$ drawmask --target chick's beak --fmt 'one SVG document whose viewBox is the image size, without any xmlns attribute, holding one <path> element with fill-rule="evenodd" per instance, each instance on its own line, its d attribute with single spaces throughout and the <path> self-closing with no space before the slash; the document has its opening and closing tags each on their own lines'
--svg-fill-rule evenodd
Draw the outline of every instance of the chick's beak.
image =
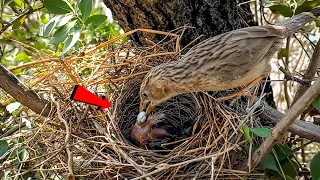
<svg viewBox="0 0 320 180">
<path fill-rule="evenodd" d="M 139 108 L 139 112 L 140 112 L 146 109 L 146 116 L 147 116 L 151 113 L 152 109 L 152 107 L 151 102 L 141 102 Z"/>
</svg>

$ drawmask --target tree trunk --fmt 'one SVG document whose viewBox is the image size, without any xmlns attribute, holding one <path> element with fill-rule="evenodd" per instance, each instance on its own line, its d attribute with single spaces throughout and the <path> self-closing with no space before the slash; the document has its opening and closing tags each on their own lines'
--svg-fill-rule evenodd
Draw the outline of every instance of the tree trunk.
<svg viewBox="0 0 320 180">
<path fill-rule="evenodd" d="M 253 21 L 253 17 L 248 3 L 240 6 L 236 5 L 240 3 L 235 0 L 163 0 L 103 0 L 104 4 L 113 11 L 113 18 L 118 21 L 118 22 L 125 32 L 136 29 L 142 28 L 165 31 L 170 31 L 186 25 L 191 26 L 196 28 L 186 32 L 181 42 L 182 48 L 200 35 L 204 36 L 196 42 L 198 42 L 225 32 L 244 27 L 257 25 L 257 23 Z M 146 38 L 155 42 L 160 41 L 163 37 L 160 35 L 139 32 L 134 34 L 130 37 L 133 42 L 143 46 L 148 44 L 143 40 Z M 269 105 L 275 108 L 272 90 L 270 83 L 268 83 L 264 92 L 267 93 L 266 100 Z"/>
<path fill-rule="evenodd" d="M 235 0 L 173 0 L 169 1 L 165 0 L 116 0 L 118 1 L 110 0 L 103 0 L 107 7 L 110 8 L 113 13 L 113 18 L 118 21 L 120 25 L 126 32 L 138 28 L 144 28 L 165 31 L 169 31 L 186 25 L 195 27 L 194 31 L 190 32 L 183 38 L 182 45 L 183 46 L 187 44 L 199 36 L 203 34 L 204 36 L 199 42 L 205 39 L 225 32 L 255 24 L 252 19 L 252 15 L 250 10 L 247 5 L 240 7 L 237 4 Z M 138 33 L 131 36 L 131 39 L 135 42 L 141 45 L 145 45 L 144 38 L 147 38 L 154 41 L 160 41 L 162 38 L 156 35 Z"/>
</svg>

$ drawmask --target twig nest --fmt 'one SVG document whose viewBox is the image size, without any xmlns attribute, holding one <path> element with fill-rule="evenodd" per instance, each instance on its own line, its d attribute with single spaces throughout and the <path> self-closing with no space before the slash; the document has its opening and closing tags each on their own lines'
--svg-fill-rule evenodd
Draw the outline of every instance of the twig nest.
<svg viewBox="0 0 320 180">
<path fill-rule="evenodd" d="M 126 83 L 121 96 L 118 100 L 117 110 L 117 122 L 123 136 L 131 143 L 140 147 L 140 143 L 133 139 L 140 139 L 142 144 L 146 144 L 148 149 L 161 150 L 172 149 L 180 144 L 174 142 L 186 138 L 192 135 L 193 130 L 195 123 L 202 119 L 199 116 L 201 109 L 198 104 L 195 96 L 191 94 L 179 95 L 154 108 L 152 112 L 151 117 L 155 115 L 163 114 L 161 121 L 154 124 L 149 124 L 149 126 L 143 127 L 137 127 L 136 123 L 137 119 L 146 118 L 144 114 L 139 112 L 139 106 L 140 100 L 139 95 L 140 85 L 142 81 L 142 78 L 138 78 Z M 147 137 L 150 139 L 149 143 L 145 143 L 145 139 L 137 138 L 133 138 L 131 131 L 135 127 L 133 135 L 138 137 L 138 132 L 143 133 L 149 132 L 149 135 L 144 134 L 143 137 Z M 150 138 L 150 134 L 159 138 Z M 196 130 L 200 130 L 200 126 L 197 126 Z M 170 137 L 166 134 L 170 134 Z"/>
</svg>

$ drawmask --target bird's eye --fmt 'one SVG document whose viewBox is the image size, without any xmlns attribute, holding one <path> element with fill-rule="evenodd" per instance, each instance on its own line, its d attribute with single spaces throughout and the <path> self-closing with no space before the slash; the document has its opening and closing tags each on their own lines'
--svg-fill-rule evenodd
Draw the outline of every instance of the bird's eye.
<svg viewBox="0 0 320 180">
<path fill-rule="evenodd" d="M 143 92 L 142 95 L 143 97 L 148 98 L 148 94 L 145 92 Z"/>
</svg>

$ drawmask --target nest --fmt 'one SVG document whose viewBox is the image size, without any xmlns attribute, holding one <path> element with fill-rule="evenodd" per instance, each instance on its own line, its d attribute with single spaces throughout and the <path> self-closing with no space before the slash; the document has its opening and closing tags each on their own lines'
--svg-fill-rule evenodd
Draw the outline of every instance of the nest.
<svg viewBox="0 0 320 180">
<path fill-rule="evenodd" d="M 19 137 L 24 139 L 17 149 L 25 149 L 28 153 L 28 158 L 14 163 L 7 160 L 1 170 L 9 172 L 9 176 L 14 175 L 23 176 L 28 175 L 39 178 L 68 177 L 78 177 L 82 179 L 180 179 L 237 178 L 250 175 L 246 172 L 239 170 L 249 156 L 243 148 L 246 144 L 241 131 L 242 125 L 258 126 L 253 122 L 259 122 L 252 114 L 246 97 L 232 102 L 215 103 L 214 98 L 223 96 L 234 91 L 196 93 L 180 95 L 171 99 L 155 108 L 152 112 L 165 114 L 164 120 L 156 125 L 164 128 L 170 132 L 171 136 L 157 141 L 150 142 L 147 147 L 140 147 L 130 136 L 131 127 L 135 123 L 139 108 L 139 87 L 144 75 L 153 67 L 164 62 L 178 60 L 182 51 L 177 45 L 180 39 L 181 29 L 171 33 L 148 30 L 141 30 L 145 33 L 159 34 L 164 36 L 164 40 L 158 43 L 150 42 L 150 47 L 137 47 L 128 42 L 122 42 L 121 38 L 136 31 L 129 32 L 119 38 L 111 40 L 96 47 L 79 52 L 64 59 L 48 57 L 43 57 L 38 61 L 25 65 L 31 67 L 35 75 L 27 77 L 29 85 L 34 89 L 43 92 L 46 98 L 53 97 L 53 106 L 57 109 L 46 118 L 34 116 L 30 117 L 26 109 L 22 115 L 31 119 L 31 127 L 7 139 Z M 113 107 L 102 112 L 93 106 L 73 101 L 69 97 L 75 84 L 81 84 L 101 96 L 106 95 Z M 257 173 L 251 176 L 257 177 L 261 175 Z"/>
<path fill-rule="evenodd" d="M 166 138 L 159 140 L 151 141 L 148 145 L 148 149 L 159 150 L 173 149 L 180 143 L 174 143 L 174 142 L 190 137 L 193 133 L 193 127 L 200 122 L 201 123 L 203 118 L 200 116 L 201 112 L 201 108 L 197 102 L 197 100 L 195 96 L 191 94 L 184 94 L 170 99 L 165 103 L 159 105 L 153 110 L 153 114 L 163 114 L 164 116 L 159 124 L 158 122 L 156 126 L 163 128 L 169 132 L 170 136 Z M 118 102 L 116 120 L 120 129 L 121 133 L 124 137 L 126 139 L 136 146 L 140 146 L 131 138 L 131 131 L 132 127 L 135 123 L 139 112 L 138 109 L 140 101 L 139 92 L 141 83 L 144 78 L 136 78 L 136 79 L 129 81 L 124 87 L 123 93 L 119 99 Z M 196 130 L 200 130 L 197 127 Z"/>
</svg>

